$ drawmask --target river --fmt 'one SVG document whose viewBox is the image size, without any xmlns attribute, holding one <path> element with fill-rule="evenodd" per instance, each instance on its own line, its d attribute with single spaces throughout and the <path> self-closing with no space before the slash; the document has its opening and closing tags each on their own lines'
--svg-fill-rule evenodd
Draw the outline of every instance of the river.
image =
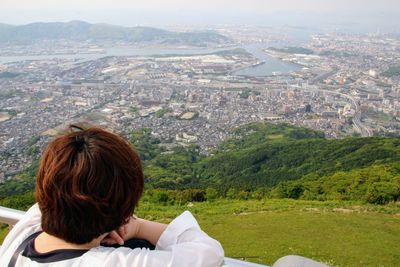
<svg viewBox="0 0 400 267">
<path fill-rule="evenodd" d="M 242 47 L 252 54 L 262 62 L 262 64 L 252 67 L 245 68 L 235 72 L 233 74 L 237 75 L 258 77 L 259 76 L 266 76 L 271 75 L 276 72 L 277 73 L 287 74 L 288 73 L 299 70 L 302 68 L 301 66 L 293 63 L 274 58 L 262 51 L 262 49 L 272 46 L 267 44 L 254 44 L 248 45 Z"/>
</svg>

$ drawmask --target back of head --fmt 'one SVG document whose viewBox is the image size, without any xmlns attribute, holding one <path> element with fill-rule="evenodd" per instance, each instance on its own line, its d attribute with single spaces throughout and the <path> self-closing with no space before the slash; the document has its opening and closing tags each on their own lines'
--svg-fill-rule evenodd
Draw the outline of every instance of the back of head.
<svg viewBox="0 0 400 267">
<path fill-rule="evenodd" d="M 119 136 L 99 128 L 94 127 L 85 129 L 77 126 L 70 126 L 68 132 L 52 141 L 43 154 L 36 180 L 36 198 L 42 213 L 42 227 L 43 231 L 69 242 L 77 244 L 84 244 L 103 234 L 121 226 L 132 213 L 137 205 L 143 190 L 143 174 L 140 159 L 129 143 Z"/>
</svg>

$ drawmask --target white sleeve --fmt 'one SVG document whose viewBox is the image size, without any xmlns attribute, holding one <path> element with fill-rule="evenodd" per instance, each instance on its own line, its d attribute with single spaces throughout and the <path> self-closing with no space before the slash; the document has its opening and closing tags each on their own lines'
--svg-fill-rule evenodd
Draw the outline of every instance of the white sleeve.
<svg viewBox="0 0 400 267">
<path fill-rule="evenodd" d="M 210 237 L 201 230 L 197 222 L 190 212 L 186 211 L 171 222 L 161 236 L 156 246 L 156 250 L 140 249 L 131 250 L 126 248 L 119 248 L 114 250 L 103 262 L 103 266 L 122 266 L 137 267 L 141 266 L 152 267 L 220 267 L 223 261 L 224 252 L 220 243 Z"/>
<path fill-rule="evenodd" d="M 0 250 L 0 266 L 3 266 L 3 263 L 8 263 L 9 260 L 14 253 L 17 248 L 26 238 L 32 234 L 41 230 L 41 213 L 37 203 L 28 210 L 22 218 L 12 229 L 8 234 L 2 244 Z"/>
<path fill-rule="evenodd" d="M 181 214 L 181 215 L 171 222 L 161 236 L 156 246 L 156 250 L 169 251 L 171 254 L 171 261 L 169 266 L 178 266 L 205 267 L 220 266 L 223 260 L 224 254 L 223 248 L 219 242 L 209 236 L 201 230 L 196 220 L 188 210 Z"/>
</svg>

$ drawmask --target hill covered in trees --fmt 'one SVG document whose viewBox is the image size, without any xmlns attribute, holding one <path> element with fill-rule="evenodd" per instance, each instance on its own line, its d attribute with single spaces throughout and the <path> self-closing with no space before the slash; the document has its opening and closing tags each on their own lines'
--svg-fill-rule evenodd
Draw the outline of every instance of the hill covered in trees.
<svg viewBox="0 0 400 267">
<path fill-rule="evenodd" d="M 147 188 L 155 190 L 169 190 L 169 196 L 157 196 L 161 198 L 182 198 L 180 191 L 184 190 L 188 200 L 204 200 L 213 197 L 245 198 L 265 196 L 276 198 L 288 198 L 312 200 L 353 200 L 379 204 L 400 200 L 400 139 L 376 137 L 366 138 L 349 138 L 338 140 L 330 140 L 325 138 L 323 133 L 284 124 L 276 125 L 272 124 L 254 123 L 234 130 L 233 138 L 223 143 L 210 156 L 200 155 L 198 147 L 177 147 L 172 151 L 166 151 L 159 145 L 160 141 L 152 136 L 150 130 L 145 129 L 133 132 L 130 137 L 131 141 L 143 160 Z M 15 179 L 0 186 L 0 197 L 26 193 L 33 189 L 33 180 L 34 166 Z"/>
<path fill-rule="evenodd" d="M 51 40 L 66 40 L 83 41 L 87 40 L 98 41 L 116 41 L 139 42 L 156 42 L 170 44 L 187 44 L 199 46 L 209 43 L 221 43 L 226 42 L 228 38 L 216 32 L 212 31 L 182 32 L 173 32 L 151 27 L 125 27 L 106 24 L 92 24 L 81 21 L 72 21 L 65 23 L 60 22 L 44 23 L 41 22 L 18 26 L 0 24 L 0 43 L 25 44 L 36 41 Z"/>
<path fill-rule="evenodd" d="M 323 133 L 287 125 L 262 124 L 258 123 L 249 125 L 235 130 L 235 138 L 224 142 L 212 156 L 203 157 L 197 153 L 195 147 L 187 149 L 177 149 L 171 154 L 161 153 L 146 162 L 145 172 L 149 185 L 155 188 L 181 189 L 194 188 L 214 188 L 222 195 L 259 191 L 272 197 L 285 198 L 326 200 L 331 199 L 356 200 L 383 204 L 400 198 L 400 139 L 375 137 L 369 138 L 348 138 L 340 140 L 331 140 L 325 139 Z"/>
</svg>

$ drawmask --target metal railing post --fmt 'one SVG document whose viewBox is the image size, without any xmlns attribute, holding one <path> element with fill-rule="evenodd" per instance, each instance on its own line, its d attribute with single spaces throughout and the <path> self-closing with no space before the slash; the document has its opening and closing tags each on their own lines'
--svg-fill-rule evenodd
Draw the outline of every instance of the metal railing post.
<svg viewBox="0 0 400 267">
<path fill-rule="evenodd" d="M 25 213 L 25 212 L 18 210 L 8 208 L 0 206 L 0 223 L 3 223 L 9 225 L 10 229 L 22 218 Z"/>
</svg>

